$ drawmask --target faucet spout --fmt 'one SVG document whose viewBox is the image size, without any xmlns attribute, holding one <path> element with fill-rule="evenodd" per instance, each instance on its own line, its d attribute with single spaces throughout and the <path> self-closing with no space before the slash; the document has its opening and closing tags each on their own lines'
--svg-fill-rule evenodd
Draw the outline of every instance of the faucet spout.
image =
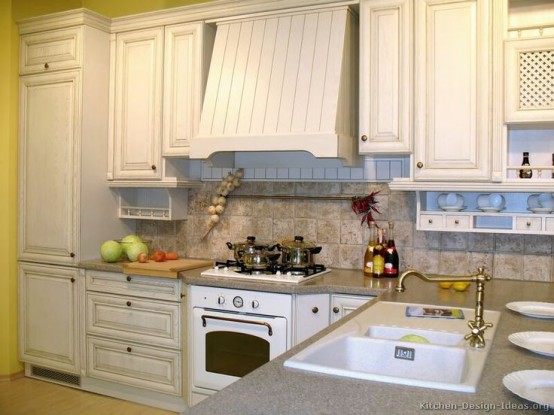
<svg viewBox="0 0 554 415">
<path fill-rule="evenodd" d="M 484 332 L 488 327 L 492 327 L 492 323 L 485 323 L 483 318 L 484 308 L 484 292 L 485 282 L 491 280 L 491 276 L 485 272 L 485 267 L 481 266 L 478 269 L 477 274 L 464 276 L 450 276 L 435 274 L 425 274 L 416 270 L 410 269 L 403 272 L 399 277 L 395 290 L 400 293 L 406 291 L 404 280 L 411 275 L 415 276 L 427 282 L 476 282 L 477 287 L 476 292 L 475 315 L 475 319 L 467 323 L 471 330 L 470 334 L 466 335 L 464 339 L 469 340 L 471 346 L 477 348 L 485 347 Z"/>
</svg>

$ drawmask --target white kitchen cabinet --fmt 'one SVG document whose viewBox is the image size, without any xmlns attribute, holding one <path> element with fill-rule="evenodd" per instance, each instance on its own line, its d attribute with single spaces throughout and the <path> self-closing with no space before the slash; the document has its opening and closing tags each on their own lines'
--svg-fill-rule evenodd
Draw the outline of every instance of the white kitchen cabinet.
<svg viewBox="0 0 554 415">
<path fill-rule="evenodd" d="M 113 101 L 113 179 L 162 179 L 161 154 L 162 132 L 163 62 L 164 27 L 115 34 L 115 62 L 113 63 L 115 88 Z"/>
<path fill-rule="evenodd" d="M 413 179 L 417 181 L 489 181 L 491 177 L 491 116 L 490 111 L 492 99 L 491 77 L 492 73 L 491 45 L 492 39 L 492 13 L 493 1 L 487 0 L 478 1 L 466 0 L 453 2 L 449 0 L 415 0 L 415 78 Z"/>
<path fill-rule="evenodd" d="M 112 40 L 113 56 L 112 66 L 113 84 L 111 118 L 112 116 L 111 145 L 113 149 L 113 159 L 107 177 L 112 180 L 175 180 L 188 175 L 188 164 L 182 161 L 168 159 L 172 157 L 188 157 L 190 139 L 197 133 L 207 67 L 206 49 L 210 48 L 213 38 L 212 29 L 203 23 L 189 23 L 114 33 Z"/>
<path fill-rule="evenodd" d="M 297 295 L 295 299 L 294 337 L 293 344 L 298 344 L 325 328 L 329 325 L 329 294 L 307 294 L 305 295 Z"/>
<path fill-rule="evenodd" d="M 410 152 L 412 148 L 412 126 L 413 72 L 412 68 L 413 8 L 413 0 L 361 0 L 360 5 L 360 43 L 359 136 L 359 154 L 385 153 L 385 154 Z"/>
<path fill-rule="evenodd" d="M 184 405 L 183 394 L 183 364 L 182 283 L 180 279 L 136 276 L 119 273 L 86 270 L 86 315 L 85 319 L 86 353 L 86 376 L 82 383 L 87 390 L 144 403 L 141 399 L 148 399 L 147 403 L 172 410 L 181 410 Z M 131 389 L 122 388 L 117 385 L 125 385 Z"/>
<path fill-rule="evenodd" d="M 331 323 L 333 323 L 339 320 L 369 301 L 371 301 L 374 297 L 370 296 L 366 296 L 343 294 L 331 294 L 331 311 L 330 315 Z"/>
<path fill-rule="evenodd" d="M 79 11 L 51 15 L 45 18 L 20 23 L 22 52 L 20 71 L 19 130 L 20 149 L 19 154 L 19 260 L 75 266 L 79 260 L 97 257 L 100 244 L 107 239 L 116 238 L 131 232 L 130 228 L 113 214 L 118 202 L 112 192 L 105 184 L 105 166 L 107 162 L 108 89 L 109 47 L 108 21 L 89 11 Z M 42 24 L 52 26 L 61 23 L 76 27 L 38 31 Z M 95 27 L 82 24 L 86 19 L 95 19 Z"/>
<path fill-rule="evenodd" d="M 552 62 L 554 62 L 554 37 L 545 37 L 508 40 L 505 45 L 505 122 L 510 123 L 537 122 L 554 122 L 554 96 L 551 92 L 553 84 L 552 75 Z"/>
<path fill-rule="evenodd" d="M 19 354 L 21 361 L 31 365 L 63 372 L 65 374 L 71 374 L 78 375 L 81 367 L 80 356 L 80 292 L 83 288 L 78 269 L 40 264 L 22 263 L 19 266 Z"/>
</svg>

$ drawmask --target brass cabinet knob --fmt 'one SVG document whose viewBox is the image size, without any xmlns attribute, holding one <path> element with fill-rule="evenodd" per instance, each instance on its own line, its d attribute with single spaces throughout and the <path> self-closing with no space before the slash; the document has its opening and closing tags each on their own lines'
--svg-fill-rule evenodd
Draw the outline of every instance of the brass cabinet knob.
<svg viewBox="0 0 554 415">
<path fill-rule="evenodd" d="M 69 254 L 71 258 L 73 258 L 77 255 L 73 252 L 72 252 Z"/>
<path fill-rule="evenodd" d="M 339 307 L 335 307 L 337 306 L 333 307 L 333 312 L 336 314 L 338 314 L 340 310 Z"/>
<path fill-rule="evenodd" d="M 312 313 L 317 314 L 319 310 L 318 307 L 313 307 L 312 309 Z"/>
<path fill-rule="evenodd" d="M 131 352 L 132 350 L 132 348 L 131 347 L 127 347 L 126 351 L 127 349 L 127 352 Z"/>
<path fill-rule="evenodd" d="M 156 165 L 152 165 L 151 168 L 152 170 L 156 170 L 157 169 Z"/>
<path fill-rule="evenodd" d="M 365 142 L 369 139 L 368 138 L 367 135 L 362 135 L 361 138 L 362 141 Z"/>
<path fill-rule="evenodd" d="M 455 223 L 457 226 L 459 224 L 459 220 L 455 220 L 454 224 Z"/>
<path fill-rule="evenodd" d="M 433 219 L 428 219 L 428 223 L 431 224 L 433 223 Z"/>
<path fill-rule="evenodd" d="M 423 163 L 421 162 L 417 162 L 416 166 L 421 169 L 422 167 L 423 169 Z"/>
<path fill-rule="evenodd" d="M 130 307 L 132 303 L 130 302 L 132 301 L 127 301 L 126 304 L 129 308 Z"/>
<path fill-rule="evenodd" d="M 127 276 L 126 279 L 129 283 L 132 279 L 132 277 L 131 276 Z"/>
<path fill-rule="evenodd" d="M 73 277 L 70 279 L 71 283 L 74 283 L 75 282 L 75 278 Z"/>
<path fill-rule="evenodd" d="M 531 222 L 529 220 L 527 223 L 526 221 L 526 226 L 529 227 L 531 226 Z"/>
<path fill-rule="evenodd" d="M 47 63 L 45 63 L 44 66 L 45 69 L 49 69 L 49 64 Z"/>
</svg>

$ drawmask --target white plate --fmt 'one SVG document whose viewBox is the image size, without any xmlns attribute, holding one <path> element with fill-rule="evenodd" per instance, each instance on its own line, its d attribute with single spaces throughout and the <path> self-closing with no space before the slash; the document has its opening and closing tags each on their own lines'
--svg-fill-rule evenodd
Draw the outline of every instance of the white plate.
<svg viewBox="0 0 554 415">
<path fill-rule="evenodd" d="M 542 302 L 532 302 L 525 301 L 521 302 L 513 302 L 506 304 L 506 307 L 511 310 L 515 311 L 527 316 L 539 318 L 543 318 L 550 319 L 554 318 L 554 303 Z"/>
<path fill-rule="evenodd" d="M 534 213 L 551 213 L 553 209 L 551 208 L 540 207 L 536 207 L 532 208 L 530 207 L 527 209 L 531 211 Z"/>
<path fill-rule="evenodd" d="M 484 212 L 499 212 L 505 208 L 488 207 L 479 207 L 479 211 L 480 210 Z"/>
<path fill-rule="evenodd" d="M 467 206 L 460 206 L 462 207 L 454 206 L 445 206 L 440 208 L 443 209 L 441 210 L 455 212 L 463 210 L 467 208 Z"/>
<path fill-rule="evenodd" d="M 510 373 L 503 378 L 503 385 L 513 393 L 527 400 L 543 405 L 547 405 L 551 408 L 554 408 L 554 371 L 544 370 L 524 370 Z"/>
<path fill-rule="evenodd" d="M 520 332 L 509 335 L 508 339 L 514 344 L 521 347 L 542 355 L 554 357 L 554 332 L 533 332 Z"/>
</svg>

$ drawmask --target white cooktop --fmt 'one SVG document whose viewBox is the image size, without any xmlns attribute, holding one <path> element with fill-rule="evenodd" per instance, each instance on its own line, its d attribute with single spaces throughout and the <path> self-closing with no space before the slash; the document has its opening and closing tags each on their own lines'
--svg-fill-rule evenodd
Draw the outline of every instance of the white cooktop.
<svg viewBox="0 0 554 415">
<path fill-rule="evenodd" d="M 328 268 L 324 270 L 307 276 L 303 274 L 298 275 L 290 272 L 284 273 L 277 272 L 276 274 L 268 274 L 263 272 L 257 273 L 254 270 L 252 274 L 248 274 L 237 272 L 237 267 L 226 267 L 216 266 L 216 267 L 206 270 L 201 273 L 201 276 L 205 276 L 238 279 L 254 281 L 263 281 L 281 283 L 287 283 L 298 284 L 330 272 Z"/>
</svg>

